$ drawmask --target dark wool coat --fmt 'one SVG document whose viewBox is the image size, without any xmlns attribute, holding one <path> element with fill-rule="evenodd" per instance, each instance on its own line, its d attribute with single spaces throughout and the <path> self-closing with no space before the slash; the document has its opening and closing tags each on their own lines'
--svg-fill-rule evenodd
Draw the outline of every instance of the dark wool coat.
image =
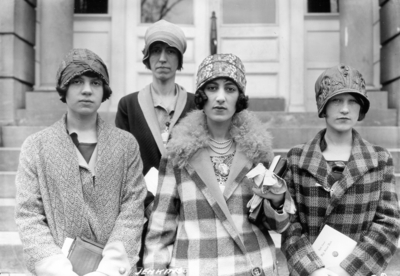
<svg viewBox="0 0 400 276">
<path fill-rule="evenodd" d="M 137 140 L 139 144 L 143 166 L 143 172 L 144 176 L 152 167 L 158 169 L 161 157 L 165 152 L 154 107 L 151 95 L 150 84 L 143 89 L 143 90 L 124 96 L 119 103 L 115 121 L 116 126 L 133 134 Z M 195 109 L 194 94 L 186 92 L 182 87 L 176 85 L 176 89 L 179 90 L 179 94 L 173 117 L 170 123 L 170 129 L 172 129 L 176 123 L 178 123 L 181 118 L 185 117 L 187 112 Z"/>
<path fill-rule="evenodd" d="M 162 159 L 159 172 L 159 184 L 145 244 L 144 266 L 148 269 L 183 268 L 189 276 L 204 275 L 251 275 L 252 268 L 259 267 L 265 275 L 277 275 L 277 269 L 274 244 L 266 228 L 262 225 L 251 224 L 248 219 L 249 210 L 246 205 L 253 195 L 253 182 L 245 176 L 258 162 L 269 162 L 273 157 L 270 134 L 257 118 L 246 110 L 234 115 L 230 133 L 236 143 L 236 151 L 223 194 L 218 185 L 207 148 L 209 141 L 205 114 L 201 111 L 194 111 L 188 114 L 173 131 L 172 139 L 168 145 L 169 159 Z M 288 213 L 278 214 L 269 206 L 265 210 L 267 224 L 271 230 L 282 231 L 288 226 L 289 218 Z M 168 251 L 168 246 L 173 244 L 172 252 Z"/>
<path fill-rule="evenodd" d="M 351 254 L 340 264 L 351 276 L 360 276 L 379 275 L 386 267 L 396 250 L 400 231 L 400 218 L 399 203 L 396 193 L 392 158 L 386 149 L 373 145 L 362 139 L 357 132 L 353 129 L 353 145 L 351 155 L 343 174 L 343 178 L 332 186 L 332 197 L 330 195 L 328 183 L 335 183 L 330 179 L 331 169 L 323 157 L 320 145 L 326 130 L 322 130 L 314 139 L 305 144 L 292 148 L 287 155 L 289 168 L 286 179 L 291 193 L 296 202 L 298 213 L 291 219 L 292 223 L 283 236 L 282 248 L 286 256 L 291 275 L 307 275 L 324 266 L 311 247 L 325 223 L 356 241 L 357 245 Z"/>
</svg>

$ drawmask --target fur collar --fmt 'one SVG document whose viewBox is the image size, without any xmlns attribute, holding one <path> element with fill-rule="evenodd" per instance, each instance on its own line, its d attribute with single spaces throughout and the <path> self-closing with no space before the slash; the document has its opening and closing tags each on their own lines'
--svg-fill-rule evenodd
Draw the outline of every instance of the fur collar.
<svg viewBox="0 0 400 276">
<path fill-rule="evenodd" d="M 233 117 L 230 133 L 237 145 L 237 149 L 239 149 L 251 160 L 256 164 L 260 162 L 271 162 L 273 155 L 272 148 L 272 138 L 265 125 L 251 112 L 245 110 L 239 113 L 236 113 Z M 189 113 L 173 128 L 172 137 L 168 144 L 168 152 L 175 166 L 181 168 L 187 164 L 189 160 L 199 149 L 208 147 L 209 143 L 209 135 L 206 121 L 206 117 L 202 110 L 196 110 Z"/>
</svg>

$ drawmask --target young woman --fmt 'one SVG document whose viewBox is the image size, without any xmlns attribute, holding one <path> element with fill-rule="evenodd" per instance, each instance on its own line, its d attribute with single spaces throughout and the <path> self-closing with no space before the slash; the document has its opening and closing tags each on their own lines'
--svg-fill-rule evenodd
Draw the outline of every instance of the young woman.
<svg viewBox="0 0 400 276">
<path fill-rule="evenodd" d="M 206 58 L 199 67 L 197 78 L 196 105 L 200 110 L 189 113 L 173 131 L 172 138 L 168 145 L 169 158 L 161 160 L 159 184 L 145 245 L 144 267 L 148 270 L 167 269 L 177 273 L 182 272 L 186 275 L 277 275 L 277 270 L 274 246 L 266 226 L 276 231 L 283 231 L 289 224 L 288 212 L 279 208 L 285 201 L 284 194 L 276 195 L 271 193 L 261 194 L 259 190 L 254 191 L 264 197 L 264 224 L 254 225 L 249 222 L 247 204 L 253 195 L 253 181 L 245 176 L 257 163 L 269 163 L 273 157 L 270 134 L 257 118 L 246 110 L 248 98 L 245 94 L 246 81 L 244 67 L 239 58 L 231 54 L 217 54 Z M 168 249 L 168 245 L 173 245 L 172 253 Z"/>
<path fill-rule="evenodd" d="M 61 99 L 67 106 L 67 113 L 53 125 L 28 137 L 22 145 L 16 181 L 17 188 L 15 217 L 23 247 L 26 265 L 30 273 L 40 276 L 47 275 L 60 275 L 77 276 L 81 268 L 73 264 L 63 253 L 62 249 L 67 239 L 84 238 L 103 245 L 102 258 L 96 270 L 86 274 L 91 276 L 114 275 L 129 275 L 136 270 L 144 220 L 144 200 L 147 192 L 142 174 L 142 165 L 138 144 L 132 135 L 108 124 L 100 118 L 97 112 L 102 102 L 108 99 L 112 93 L 109 83 L 109 75 L 106 65 L 100 57 L 88 49 L 72 49 L 60 63 L 57 75 L 57 90 Z"/>
<path fill-rule="evenodd" d="M 297 205 L 298 212 L 291 221 L 292 223 L 284 234 L 282 248 L 285 253 L 291 275 L 332 276 L 354 276 L 379 275 L 386 267 L 396 250 L 400 229 L 399 203 L 396 193 L 392 158 L 386 149 L 371 144 L 362 138 L 354 129 L 356 122 L 363 119 L 369 108 L 369 102 L 365 89 L 365 81 L 357 70 L 346 65 L 339 65 L 325 71 L 317 80 L 315 87 L 319 118 L 325 118 L 326 128 L 319 132 L 314 139 L 303 145 L 297 146 L 290 150 L 287 157 L 289 168 L 286 178 L 290 191 Z M 326 267 L 313 249 L 312 245 L 326 224 L 357 242 L 355 249 L 336 267 Z"/>
</svg>

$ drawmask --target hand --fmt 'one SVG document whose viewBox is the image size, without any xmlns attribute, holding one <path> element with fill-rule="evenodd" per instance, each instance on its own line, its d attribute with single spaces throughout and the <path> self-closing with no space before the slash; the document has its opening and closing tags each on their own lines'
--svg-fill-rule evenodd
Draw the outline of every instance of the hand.
<svg viewBox="0 0 400 276">
<path fill-rule="evenodd" d="M 285 193 L 279 194 L 274 194 L 270 192 L 264 193 L 263 194 L 260 188 L 252 188 L 253 192 L 259 196 L 265 199 L 268 199 L 271 203 L 272 207 L 277 208 L 284 203 L 284 199 Z"/>
<path fill-rule="evenodd" d="M 325 268 L 321 268 L 319 269 L 318 269 L 309 275 L 310 276 L 337 276 L 339 275 Z"/>
</svg>

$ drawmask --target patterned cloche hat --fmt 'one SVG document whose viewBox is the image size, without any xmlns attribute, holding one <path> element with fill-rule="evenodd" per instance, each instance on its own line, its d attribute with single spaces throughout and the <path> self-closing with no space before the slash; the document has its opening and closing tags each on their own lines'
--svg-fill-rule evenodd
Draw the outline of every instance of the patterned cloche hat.
<svg viewBox="0 0 400 276">
<path fill-rule="evenodd" d="M 63 89 L 67 87 L 70 81 L 75 77 L 81 75 L 86 72 L 91 71 L 96 73 L 100 75 L 107 85 L 109 85 L 109 76 L 107 68 L 104 62 L 98 55 L 91 51 L 87 49 L 72 49 L 65 57 L 60 63 L 56 77 L 57 81 L 57 86 Z"/>
<path fill-rule="evenodd" d="M 246 87 L 245 69 L 243 64 L 241 60 L 236 56 L 232 54 L 216 54 L 207 57 L 200 65 L 198 71 L 196 81 L 196 91 L 202 87 L 205 83 L 211 80 L 221 77 L 227 77 L 233 80 L 244 95 Z"/>
<path fill-rule="evenodd" d="M 320 118 L 324 117 L 324 109 L 328 101 L 334 96 L 345 93 L 351 93 L 357 97 L 360 101 L 361 108 L 358 120 L 359 121 L 363 120 L 369 109 L 370 103 L 366 91 L 366 85 L 361 73 L 355 69 L 345 64 L 341 64 L 326 70 L 320 75 L 315 84 L 316 99 L 318 110 L 318 115 Z"/>
</svg>

